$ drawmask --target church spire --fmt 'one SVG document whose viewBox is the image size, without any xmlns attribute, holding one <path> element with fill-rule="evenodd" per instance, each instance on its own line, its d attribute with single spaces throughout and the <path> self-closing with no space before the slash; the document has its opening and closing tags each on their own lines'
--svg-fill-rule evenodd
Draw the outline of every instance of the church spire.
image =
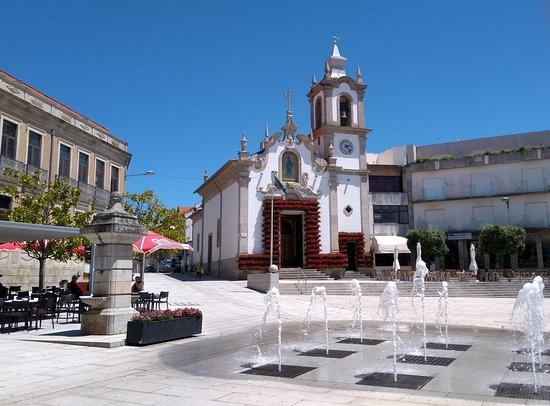
<svg viewBox="0 0 550 406">
<path fill-rule="evenodd" d="M 338 39 L 335 35 L 333 38 L 333 44 L 332 53 L 326 62 L 325 68 L 326 76 L 331 77 L 329 78 L 337 79 L 343 76 L 346 76 L 346 74 L 344 66 L 348 58 L 341 56 L 337 43 Z"/>
<path fill-rule="evenodd" d="M 284 131 L 284 140 L 292 142 L 294 141 L 294 133 L 298 128 L 296 124 L 294 123 L 291 108 L 291 97 L 294 95 L 289 91 L 282 95 L 288 98 L 288 107 L 286 117 L 286 121 L 285 125 L 280 129 Z"/>
</svg>

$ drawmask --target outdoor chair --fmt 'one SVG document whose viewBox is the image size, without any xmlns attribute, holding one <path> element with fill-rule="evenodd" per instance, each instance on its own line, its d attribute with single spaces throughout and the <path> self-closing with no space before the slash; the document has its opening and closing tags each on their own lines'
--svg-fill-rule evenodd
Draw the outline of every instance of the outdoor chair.
<svg viewBox="0 0 550 406">
<path fill-rule="evenodd" d="M 158 297 L 154 298 L 153 301 L 154 308 L 160 310 L 160 308 L 161 304 L 165 303 L 166 305 L 166 309 L 170 308 L 169 307 L 168 300 L 169 291 L 161 291 Z"/>
<path fill-rule="evenodd" d="M 60 315 L 63 313 L 65 314 L 66 323 L 70 322 L 69 321 L 69 316 L 71 316 L 73 322 L 75 319 L 75 315 L 78 315 L 78 310 L 77 306 L 78 302 L 72 294 L 61 294 L 58 300 L 56 312 L 57 318 L 57 322 L 59 322 Z"/>
<path fill-rule="evenodd" d="M 51 319 L 52 324 L 52 328 L 54 328 L 54 322 L 57 315 L 57 297 L 54 295 L 45 295 L 40 298 L 37 306 L 33 310 L 31 317 L 31 329 L 33 320 L 35 323 L 35 329 L 42 328 L 42 320 L 47 318 Z"/>
<path fill-rule="evenodd" d="M 151 309 L 153 303 L 152 302 L 152 294 L 148 292 L 145 292 L 141 291 L 137 294 L 139 294 L 139 298 L 134 302 L 135 308 L 140 312 L 146 311 Z"/>
</svg>

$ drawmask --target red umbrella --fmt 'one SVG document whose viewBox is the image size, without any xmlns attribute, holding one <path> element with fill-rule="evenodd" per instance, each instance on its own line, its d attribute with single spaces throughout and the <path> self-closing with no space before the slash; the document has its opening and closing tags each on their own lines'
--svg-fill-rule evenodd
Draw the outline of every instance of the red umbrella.
<svg viewBox="0 0 550 406">
<path fill-rule="evenodd" d="M 141 279 L 144 285 L 145 256 L 161 249 L 193 250 L 189 244 L 180 243 L 162 235 L 149 230 L 146 235 L 142 237 L 133 244 L 134 251 L 143 253 L 143 259 L 142 268 L 140 273 Z"/>
<path fill-rule="evenodd" d="M 179 243 L 171 239 L 160 234 L 156 233 L 152 231 L 148 231 L 146 235 L 141 238 L 133 244 L 134 251 L 146 254 L 152 253 L 160 249 L 177 249 L 181 250 L 190 248 L 188 244 Z"/>
<path fill-rule="evenodd" d="M 0 244 L 0 251 L 7 251 L 22 250 L 21 243 L 19 242 L 7 242 L 9 243 Z"/>
</svg>

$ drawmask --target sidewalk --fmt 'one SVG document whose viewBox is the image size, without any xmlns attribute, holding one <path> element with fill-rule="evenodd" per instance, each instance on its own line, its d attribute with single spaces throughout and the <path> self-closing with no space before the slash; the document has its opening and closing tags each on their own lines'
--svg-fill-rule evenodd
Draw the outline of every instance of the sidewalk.
<svg viewBox="0 0 550 406">
<path fill-rule="evenodd" d="M 299 406 L 350 405 L 476 405 L 505 403 L 534 404 L 538 401 L 494 397 L 493 385 L 508 381 L 529 383 L 530 374 L 510 371 L 506 368 L 512 360 L 525 360 L 525 356 L 515 354 L 513 336 L 508 330 L 513 299 L 449 299 L 450 342 L 473 345 L 467 352 L 431 350 L 429 355 L 444 356 L 451 352 L 457 360 L 448 367 L 415 366 L 411 364 L 399 364 L 399 373 L 431 375 L 433 379 L 420 391 L 356 385 L 365 373 L 391 369 L 391 341 L 375 346 L 338 344 L 338 336 L 350 335 L 348 325 L 353 317 L 351 296 L 327 297 L 331 350 L 354 350 L 346 360 L 299 356 L 293 349 L 310 303 L 310 296 L 281 296 L 283 327 L 283 363 L 308 366 L 317 369 L 293 379 L 242 374 L 259 359 L 254 337 L 265 310 L 264 295 L 245 288 L 246 281 L 220 281 L 204 276 L 202 281 L 194 281 L 192 275 L 147 273 L 145 277 L 145 288 L 150 291 L 169 290 L 170 307 L 195 306 L 204 313 L 203 332 L 200 336 L 146 347 L 102 348 L 28 341 L 53 331 L 24 332 L 0 335 L 2 373 L 0 377 L 0 403 L 22 405 L 219 405 L 295 405 Z M 400 292 L 400 326 L 404 350 L 418 351 L 419 335 L 417 325 L 410 323 L 419 319 L 413 310 L 408 292 Z M 388 324 L 377 315 L 378 298 L 363 297 L 364 336 L 370 339 L 390 339 Z M 325 342 L 323 310 L 319 302 L 312 313 L 311 344 L 323 346 Z M 261 353 L 272 361 L 276 350 L 276 317 L 270 314 Z M 438 306 L 438 299 L 426 298 L 426 322 L 434 324 Z M 439 340 L 438 332 L 430 326 L 427 334 L 431 341 Z M 546 373 L 540 382 L 550 386 L 550 381 Z M 78 331 L 78 325 L 68 325 L 66 331 Z M 414 304 L 420 309 L 418 298 Z M 550 314 L 547 302 L 545 312 Z M 55 333 L 61 330 L 56 324 Z"/>
</svg>

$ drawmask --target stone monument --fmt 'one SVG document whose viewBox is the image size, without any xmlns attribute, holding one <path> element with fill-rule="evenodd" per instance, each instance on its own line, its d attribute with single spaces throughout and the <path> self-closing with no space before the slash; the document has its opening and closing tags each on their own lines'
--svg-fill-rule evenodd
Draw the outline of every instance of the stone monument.
<svg viewBox="0 0 550 406">
<path fill-rule="evenodd" d="M 81 298 L 83 302 L 91 306 L 90 310 L 82 315 L 81 331 L 82 335 L 110 335 L 126 333 L 127 323 L 137 311 L 131 307 L 132 261 L 133 253 L 132 244 L 148 231 L 138 223 L 137 217 L 124 211 L 122 204 L 122 196 L 118 193 L 112 193 L 110 207 L 106 212 L 96 214 L 90 224 L 81 229 L 81 234 L 87 238 L 91 243 L 96 244 L 95 253 L 95 265 L 93 281 L 93 288 L 94 296 L 85 296 Z"/>
</svg>

